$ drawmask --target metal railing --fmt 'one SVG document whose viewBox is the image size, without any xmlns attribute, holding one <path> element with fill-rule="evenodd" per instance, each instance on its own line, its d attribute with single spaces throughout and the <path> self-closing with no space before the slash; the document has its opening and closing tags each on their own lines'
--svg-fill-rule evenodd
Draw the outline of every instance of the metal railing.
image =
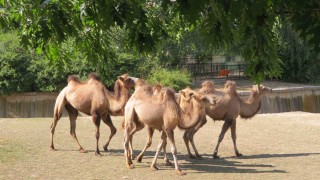
<svg viewBox="0 0 320 180">
<path fill-rule="evenodd" d="M 212 78 L 210 79 L 218 78 L 237 79 L 246 78 L 245 72 L 247 67 L 247 64 L 242 63 L 236 64 L 214 63 L 191 63 L 193 64 L 188 64 L 182 65 L 182 68 L 184 68 L 188 70 L 192 75 L 195 79 L 200 78 Z"/>
</svg>

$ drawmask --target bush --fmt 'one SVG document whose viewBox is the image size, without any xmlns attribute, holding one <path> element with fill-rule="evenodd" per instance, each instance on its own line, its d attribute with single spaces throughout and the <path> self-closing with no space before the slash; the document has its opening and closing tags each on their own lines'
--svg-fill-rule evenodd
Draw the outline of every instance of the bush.
<svg viewBox="0 0 320 180">
<path fill-rule="evenodd" d="M 173 70 L 157 68 L 157 69 L 152 70 L 147 80 L 148 82 L 152 84 L 159 83 L 163 86 L 167 86 L 172 88 L 176 90 L 177 91 L 182 89 L 186 87 L 187 86 L 191 85 L 191 77 L 190 73 L 186 70 Z"/>
<path fill-rule="evenodd" d="M 6 33 L 0 33 L 0 94 L 9 94 L 15 92 L 26 92 L 49 91 L 60 91 L 67 83 L 67 76 L 73 74 L 79 75 L 81 79 L 85 77 L 91 72 L 96 70 L 90 66 L 88 62 L 81 53 L 76 51 L 72 46 L 63 47 L 63 51 L 72 61 L 65 63 L 60 61 L 58 62 L 54 62 L 50 61 L 40 54 L 35 54 L 34 52 L 26 50 L 19 44 L 19 38 L 15 32 L 10 32 Z"/>
<path fill-rule="evenodd" d="M 23 92 L 31 90 L 34 90 L 36 85 L 34 83 L 35 75 L 27 70 L 27 67 L 29 67 L 31 62 L 31 55 L 27 52 L 21 47 L 19 45 L 19 40 L 15 33 L 8 33 L 4 34 L 0 34 L 0 90 L 0 94 L 8 94 L 12 92 Z"/>
</svg>

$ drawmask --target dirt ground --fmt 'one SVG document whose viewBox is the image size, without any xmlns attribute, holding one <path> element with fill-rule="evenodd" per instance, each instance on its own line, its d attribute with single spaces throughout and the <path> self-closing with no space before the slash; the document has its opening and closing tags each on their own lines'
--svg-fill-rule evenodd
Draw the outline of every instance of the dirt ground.
<svg viewBox="0 0 320 180">
<path fill-rule="evenodd" d="M 94 155 L 95 145 L 95 129 L 90 117 L 79 118 L 77 122 L 77 134 L 80 142 L 89 153 L 78 153 L 76 145 L 69 133 L 69 119 L 63 118 L 59 121 L 55 136 L 55 145 L 57 151 L 49 151 L 51 118 L 25 119 L 0 119 L 0 179 L 194 179 L 314 179 L 319 179 L 320 175 L 319 167 L 320 163 L 320 114 L 316 114 L 300 112 L 289 112 L 291 113 L 267 114 L 259 114 L 248 120 L 238 119 L 237 127 L 238 145 L 239 150 L 244 156 L 240 158 L 234 157 L 232 141 L 230 135 L 230 131 L 227 132 L 219 150 L 220 159 L 212 159 L 212 153 L 222 126 L 222 121 L 213 122 L 209 117 L 207 124 L 195 135 L 196 146 L 203 156 L 202 160 L 189 159 L 182 137 L 183 131 L 175 129 L 175 137 L 177 146 L 179 163 L 187 175 L 181 177 L 175 174 L 173 167 L 165 166 L 161 156 L 158 162 L 159 171 L 151 171 L 150 166 L 159 138 L 159 133 L 155 132 L 154 140 L 142 163 L 134 162 L 136 169 L 126 169 L 122 143 L 123 137 L 123 131 L 119 128 L 123 118 L 113 118 L 114 123 L 119 130 L 109 145 L 110 151 L 106 152 L 102 151 L 102 146 L 105 142 L 110 132 L 105 124 L 101 125 L 100 149 L 103 156 L 99 157 Z M 133 143 L 136 155 L 143 147 L 146 140 L 146 128 L 134 136 Z M 172 156 L 168 154 L 171 161 Z"/>
</svg>

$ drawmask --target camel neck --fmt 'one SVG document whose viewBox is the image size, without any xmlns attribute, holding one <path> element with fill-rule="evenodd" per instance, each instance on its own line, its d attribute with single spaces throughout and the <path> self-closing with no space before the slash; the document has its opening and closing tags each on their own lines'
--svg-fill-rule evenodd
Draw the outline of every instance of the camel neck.
<svg viewBox="0 0 320 180">
<path fill-rule="evenodd" d="M 261 107 L 261 95 L 252 96 L 254 92 L 252 92 L 248 98 L 247 101 L 240 101 L 240 116 L 243 118 L 250 118 L 257 114 Z"/>
<path fill-rule="evenodd" d="M 116 81 L 114 88 L 114 94 L 113 96 L 110 92 L 106 93 L 107 97 L 109 100 L 109 111 L 113 112 L 111 113 L 117 112 L 124 108 L 125 105 L 129 98 L 130 93 L 129 89 L 122 86 L 121 86 L 119 81 L 120 80 Z"/>
</svg>

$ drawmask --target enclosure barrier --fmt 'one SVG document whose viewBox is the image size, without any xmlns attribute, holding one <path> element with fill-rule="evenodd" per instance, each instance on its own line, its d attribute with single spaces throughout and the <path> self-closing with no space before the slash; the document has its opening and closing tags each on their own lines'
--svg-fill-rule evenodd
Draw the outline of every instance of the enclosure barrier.
<svg viewBox="0 0 320 180">
<path fill-rule="evenodd" d="M 280 88 L 275 88 L 272 92 L 262 97 L 262 101 L 261 108 L 259 113 L 277 113 L 295 111 L 299 111 L 315 113 L 320 113 L 320 86 L 306 86 L 302 87 Z M 241 92 L 240 95 L 243 99 L 249 95 L 249 92 Z"/>
<path fill-rule="evenodd" d="M 245 71 L 247 67 L 247 64 L 242 63 L 234 64 L 218 63 L 214 63 L 210 62 L 212 63 L 194 63 L 181 65 L 181 68 L 184 68 L 188 70 L 192 75 L 195 80 L 198 79 L 209 79 L 207 78 L 214 79 L 220 78 L 231 79 L 241 79 L 246 78 Z"/>
<path fill-rule="evenodd" d="M 283 88 L 279 88 L 273 89 L 273 92 L 262 97 L 262 104 L 259 113 L 275 113 L 295 111 L 300 111 L 316 113 L 320 113 L 320 86 L 304 86 L 306 87 Z M 22 94 L 4 95 L 0 95 L 0 118 L 19 118 L 42 117 L 53 117 L 53 111 L 55 100 L 59 93 L 20 93 Z M 240 98 L 247 98 L 250 92 L 245 91 L 243 92 L 239 92 Z M 66 116 L 66 111 L 64 111 L 62 116 Z"/>
</svg>

